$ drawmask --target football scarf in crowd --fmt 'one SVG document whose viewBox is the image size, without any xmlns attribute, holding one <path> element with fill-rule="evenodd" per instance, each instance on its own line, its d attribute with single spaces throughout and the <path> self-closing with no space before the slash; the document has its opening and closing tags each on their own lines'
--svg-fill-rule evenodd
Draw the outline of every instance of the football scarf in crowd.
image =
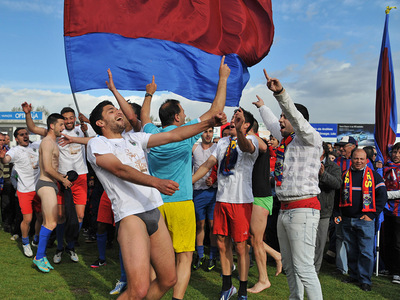
<svg viewBox="0 0 400 300">
<path fill-rule="evenodd" d="M 376 212 L 375 199 L 375 185 L 373 173 L 372 169 L 366 166 L 363 176 L 362 186 L 361 188 L 363 205 L 362 212 Z M 352 193 L 353 189 L 352 176 L 351 168 L 344 174 L 344 186 L 342 190 L 340 203 L 339 207 L 347 207 L 352 206 Z"/>
<path fill-rule="evenodd" d="M 399 184 L 400 176 L 399 178 L 400 172 L 400 163 L 395 163 L 391 161 L 388 161 L 383 170 L 383 178 L 384 178 L 387 189 L 389 191 L 399 190 L 400 189 Z"/>
<path fill-rule="evenodd" d="M 284 158 L 285 152 L 287 147 L 294 138 L 295 137 L 295 133 L 293 131 L 290 135 L 282 139 L 280 145 L 277 149 L 276 151 L 276 155 L 275 172 L 274 171 L 276 186 L 281 186 L 282 182 L 283 168 Z"/>
<path fill-rule="evenodd" d="M 220 173 L 222 173 L 222 175 L 227 176 L 234 174 L 231 170 L 234 168 L 237 161 L 238 156 L 237 147 L 237 141 L 236 137 L 231 136 L 230 139 L 230 143 L 226 150 L 225 154 L 221 162 Z"/>
</svg>

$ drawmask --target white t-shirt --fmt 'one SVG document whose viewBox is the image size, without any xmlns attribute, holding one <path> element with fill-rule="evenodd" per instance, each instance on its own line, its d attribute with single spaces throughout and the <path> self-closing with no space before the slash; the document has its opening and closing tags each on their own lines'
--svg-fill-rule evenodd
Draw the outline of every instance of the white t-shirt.
<svg viewBox="0 0 400 300">
<path fill-rule="evenodd" d="M 252 174 L 253 166 L 258 156 L 259 151 L 258 148 L 258 141 L 254 136 L 248 135 L 245 137 L 250 140 L 255 147 L 254 153 L 242 152 L 237 145 L 238 157 L 235 167 L 231 170 L 233 174 L 229 176 L 225 176 L 220 173 L 221 163 L 230 142 L 229 137 L 226 137 L 219 140 L 216 148 L 212 155 L 217 158 L 219 167 L 218 168 L 218 189 L 216 199 L 215 201 L 235 204 L 252 203 L 254 199 L 252 192 Z"/>
<path fill-rule="evenodd" d="M 75 170 L 79 175 L 88 173 L 88 169 L 86 164 L 85 149 L 85 145 L 74 143 L 63 146 L 59 145 L 59 149 L 60 153 L 59 158 L 59 169 L 58 169 L 61 174 L 65 174 L 71 170 Z M 61 132 L 73 137 L 86 137 L 78 124 L 74 129 L 70 130 L 65 130 Z M 87 124 L 88 128 L 87 132 L 89 137 L 95 136 L 96 134 L 95 132 L 89 124 Z"/>
<path fill-rule="evenodd" d="M 95 154 L 114 154 L 122 163 L 130 166 L 140 171 L 145 174 L 149 175 L 148 167 L 144 151 L 146 150 L 148 141 L 151 134 L 141 133 L 136 133 L 132 131 L 124 134 L 124 138 L 116 139 L 108 139 L 102 136 L 98 136 L 90 140 L 88 144 L 88 160 L 91 164 L 97 176 L 111 201 L 116 223 L 127 216 L 144 212 L 149 211 L 162 205 L 163 203 L 161 196 L 158 190 L 154 188 L 138 185 L 119 178 L 101 167 L 97 166 Z"/>
<path fill-rule="evenodd" d="M 209 148 L 205 150 L 204 150 L 201 144 L 202 143 L 198 144 L 193 152 L 193 173 L 195 173 L 202 164 L 209 158 L 216 148 L 218 144 L 214 144 Z M 211 188 L 206 184 L 206 180 L 210 175 L 212 171 L 212 167 L 204 177 L 203 177 L 196 182 L 194 183 L 193 188 L 195 190 L 203 190 Z M 217 186 L 216 182 L 212 187 L 217 187 Z"/>
<path fill-rule="evenodd" d="M 39 148 L 41 141 L 31 143 L 26 147 L 20 146 L 16 146 L 11 149 L 5 154 L 11 156 L 11 163 L 14 163 L 14 168 L 18 174 L 18 178 L 17 191 L 24 193 L 35 191 L 35 186 L 40 174 L 39 170 Z"/>
</svg>

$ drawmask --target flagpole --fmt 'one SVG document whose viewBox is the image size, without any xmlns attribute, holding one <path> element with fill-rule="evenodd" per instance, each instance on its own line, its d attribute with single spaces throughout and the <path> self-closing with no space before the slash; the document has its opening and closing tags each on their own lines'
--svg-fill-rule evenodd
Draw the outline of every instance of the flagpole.
<svg viewBox="0 0 400 300">
<path fill-rule="evenodd" d="M 376 171 L 383 177 L 383 165 L 385 164 L 385 160 L 387 148 L 387 139 L 384 145 L 377 143 L 377 121 L 378 119 L 375 115 L 375 141 L 378 154 L 379 152 L 377 159 L 382 161 L 382 167 Z M 378 229 L 375 236 L 376 240 L 376 267 L 375 271 L 377 277 L 379 273 L 380 244 L 380 238 L 381 224 L 384 218 L 383 212 L 382 211 L 376 221 L 378 224 Z M 388 15 L 392 9 L 397 9 L 397 7 L 393 7 L 387 6 L 385 10 L 386 17 L 382 45 L 380 61 L 378 69 L 378 77 L 382 71 L 383 72 L 381 68 L 382 58 L 384 52 L 384 48 L 388 46 L 389 43 L 389 50 L 390 48 L 389 40 L 385 40 L 388 28 L 387 29 L 388 21 Z M 383 132 L 379 130 L 380 134 L 387 135 L 389 136 L 391 134 L 388 132 Z M 395 121 L 397 124 L 397 112 L 395 112 Z M 393 109 L 396 109 L 395 100 L 394 96 L 394 105 Z M 377 114 L 377 106 L 376 110 L 375 114 Z M 393 133 L 396 134 L 397 130 Z M 393 84 L 393 90 L 394 88 L 394 82 Z M 390 93 L 389 95 L 390 99 L 391 97 Z M 378 95 L 377 97 L 377 103 L 378 101 Z M 378 83 L 380 79 L 378 78 Z M 382 138 L 380 136 L 380 141 Z M 381 99 L 382 101 L 385 99 Z M 390 57 L 390 51 L 389 54 Z"/>
</svg>

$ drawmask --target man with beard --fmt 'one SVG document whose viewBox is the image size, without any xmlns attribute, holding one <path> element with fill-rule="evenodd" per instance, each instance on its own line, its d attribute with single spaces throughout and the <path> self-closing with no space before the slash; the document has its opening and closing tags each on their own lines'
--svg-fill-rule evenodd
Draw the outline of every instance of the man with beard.
<svg viewBox="0 0 400 300">
<path fill-rule="evenodd" d="M 194 125 L 181 127 L 169 132 L 165 132 L 153 135 L 140 132 L 128 132 L 122 136 L 125 126 L 122 111 L 117 109 L 108 101 L 102 101 L 92 112 L 90 118 L 91 125 L 100 136 L 91 139 L 88 144 L 88 159 L 91 164 L 111 201 L 116 222 L 119 226 L 118 239 L 120 245 L 127 277 L 127 290 L 121 297 L 159 299 L 176 283 L 176 272 L 172 244 L 166 226 L 158 208 L 163 203 L 159 191 L 167 195 L 171 195 L 180 187 L 177 183 L 171 180 L 157 178 L 149 175 L 148 167 L 144 152 L 149 148 L 172 142 L 177 142 L 190 137 L 210 127 L 225 122 L 226 118 L 222 112 L 213 118 Z M 150 260 L 157 276 L 155 280 L 150 281 Z"/>
<path fill-rule="evenodd" d="M 46 247 L 51 233 L 57 225 L 57 191 L 58 193 L 57 181 L 61 182 L 66 189 L 71 187 L 72 183 L 68 179 L 66 175 L 58 172 L 59 162 L 59 148 L 56 139 L 61 136 L 61 133 L 64 129 L 64 117 L 59 114 L 51 114 L 47 119 L 47 135 L 42 141 L 39 150 L 39 158 L 40 176 L 36 186 L 36 192 L 41 199 L 43 219 L 43 223 L 41 227 L 37 253 L 33 261 L 40 271 L 44 272 L 48 272 L 53 268 L 47 260 L 46 251 Z"/>
<path fill-rule="evenodd" d="M 87 201 L 87 175 L 88 171 L 85 156 L 85 146 L 75 143 L 59 146 L 60 154 L 59 171 L 64 174 L 71 170 L 78 172 L 78 177 L 75 181 L 71 189 L 79 224 L 79 229 L 81 228 L 85 210 L 85 206 Z M 64 249 L 65 213 L 65 208 L 64 193 L 60 190 L 57 196 L 58 208 L 58 221 L 56 233 L 57 233 L 57 250 L 53 260 L 55 264 L 60 263 Z M 96 136 L 95 133 L 89 124 L 84 124 L 86 131 L 81 128 L 75 126 L 76 118 L 74 110 L 69 107 L 64 107 L 61 111 L 65 124 L 65 130 L 61 133 L 74 137 Z M 29 131 L 40 135 L 45 136 L 47 132 L 45 128 L 41 128 L 36 126 L 33 121 L 30 113 L 32 109 L 31 105 L 24 101 L 22 107 L 26 115 L 26 121 Z M 72 261 L 78 262 L 79 260 L 74 248 L 75 241 L 69 240 L 65 250 L 69 254 Z M 84 120 L 89 121 L 80 113 L 80 121 Z"/>
<path fill-rule="evenodd" d="M 14 163 L 14 167 L 18 175 L 17 193 L 23 219 L 20 225 L 22 236 L 23 251 L 25 256 L 32 257 L 33 255 L 29 241 L 29 235 L 30 225 L 33 215 L 33 211 L 35 211 L 36 217 L 34 241 L 36 245 L 38 242 L 40 227 L 42 222 L 41 207 L 40 200 L 35 191 L 35 186 L 39 175 L 38 162 L 39 155 L 38 150 L 40 142 L 30 143 L 28 131 L 24 128 L 17 128 L 14 133 L 14 136 L 18 144 L 18 145 L 6 152 L 5 147 L 0 151 L 0 155 L 3 164 Z"/>
<path fill-rule="evenodd" d="M 195 208 L 196 220 L 196 246 L 197 256 L 194 260 L 193 265 L 193 269 L 198 270 L 205 261 L 204 250 L 205 222 L 206 216 L 209 222 L 210 236 L 210 252 L 207 270 L 210 271 L 216 266 L 216 257 L 218 253 L 218 249 L 216 245 L 216 236 L 212 233 L 213 229 L 213 218 L 217 189 L 215 184 L 211 185 L 207 180 L 211 173 L 211 169 L 207 174 L 193 185 L 193 200 Z M 193 172 L 196 172 L 200 165 L 204 163 L 213 152 L 217 145 L 212 142 L 213 134 L 213 128 L 209 128 L 201 135 L 202 142 L 193 146 L 192 154 L 193 156 Z"/>
</svg>

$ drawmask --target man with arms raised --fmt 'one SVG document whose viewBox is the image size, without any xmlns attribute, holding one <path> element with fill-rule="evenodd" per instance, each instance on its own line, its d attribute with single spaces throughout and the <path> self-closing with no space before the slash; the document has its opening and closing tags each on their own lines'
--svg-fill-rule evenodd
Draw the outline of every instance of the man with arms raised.
<svg viewBox="0 0 400 300">
<path fill-rule="evenodd" d="M 176 256 L 177 272 L 177 283 L 174 288 L 173 298 L 178 299 L 183 299 L 190 278 L 192 257 L 195 249 L 196 221 L 193 200 L 193 190 L 191 178 L 192 168 L 192 148 L 195 143 L 200 137 L 199 135 L 192 138 L 176 143 L 153 148 L 148 155 L 150 173 L 154 176 L 161 178 L 167 178 L 178 182 L 180 189 L 173 196 L 162 195 L 164 204 L 160 209 L 164 217 L 171 235 Z M 224 63 L 225 57 L 223 57 L 219 69 L 219 80 L 216 95 L 210 109 L 199 118 L 185 124 L 186 115 L 178 100 L 170 99 L 166 100 L 161 106 L 159 110 L 159 115 L 162 125 L 161 129 L 151 123 L 150 114 L 150 104 L 152 96 L 156 89 L 156 84 L 147 86 L 145 99 L 142 107 L 141 118 L 144 132 L 151 133 L 168 132 L 180 126 L 194 124 L 207 119 L 214 115 L 218 112 L 223 111 L 226 99 L 226 90 L 227 82 L 230 72 L 229 67 Z"/>
<path fill-rule="evenodd" d="M 100 136 L 91 139 L 88 144 L 88 159 L 91 164 L 111 201 L 115 217 L 115 222 L 119 224 L 118 240 L 120 245 L 128 282 L 128 290 L 121 294 L 121 298 L 133 298 L 141 299 L 146 297 L 150 299 L 159 299 L 175 284 L 176 278 L 173 249 L 167 229 L 158 209 L 162 202 L 159 191 L 167 195 L 171 195 L 180 187 L 177 183 L 170 180 L 159 179 L 149 175 L 147 164 L 144 151 L 149 148 L 161 145 L 170 142 L 176 142 L 190 137 L 202 131 L 211 126 L 217 125 L 215 120 L 224 119 L 222 113 L 216 117 L 192 126 L 186 126 L 172 131 L 154 135 L 129 131 L 122 137 L 125 126 L 122 111 L 117 109 L 108 101 L 103 101 L 91 112 L 90 121 L 94 129 Z M 156 279 L 150 282 L 150 261 L 157 275 Z"/>
<path fill-rule="evenodd" d="M 196 173 L 192 176 L 192 181 L 195 182 L 205 175 L 217 162 L 219 166 L 218 173 L 218 188 L 214 213 L 214 229 L 213 233 L 217 235 L 217 244 L 219 249 L 223 280 L 220 296 L 220 300 L 226 300 L 232 297 L 236 293 L 236 289 L 232 284 L 232 266 L 233 268 L 232 239 L 235 245 L 238 256 L 238 265 L 240 285 L 238 295 L 238 299 L 244 300 L 247 299 L 247 284 L 249 265 L 249 250 L 247 245 L 247 241 L 250 236 L 250 222 L 251 218 L 253 197 L 252 188 L 252 172 L 254 163 L 258 156 L 258 142 L 254 135 L 247 135 L 254 122 L 254 118 L 252 114 L 242 109 L 236 110 L 230 126 L 230 136 L 223 138 L 218 142 L 216 150 L 212 154 L 205 163 L 201 165 Z"/>
<path fill-rule="evenodd" d="M 87 175 L 88 171 L 86 163 L 84 146 L 76 143 L 72 143 L 67 145 L 59 145 L 60 154 L 59 171 L 64 174 L 71 170 L 76 171 L 79 175 L 71 189 L 80 228 L 84 217 L 85 207 L 87 200 Z M 76 120 L 75 111 L 70 107 L 64 107 L 61 111 L 65 124 L 65 128 L 62 133 L 73 137 L 96 136 L 91 126 L 81 122 L 85 119 L 88 121 L 81 113 L 79 117 L 82 125 L 81 128 L 75 126 Z M 60 263 L 64 249 L 65 214 L 64 193 L 60 190 L 57 196 L 58 206 L 57 243 L 57 250 L 53 259 L 54 263 Z M 32 109 L 31 105 L 25 102 L 22 107 L 26 115 L 26 121 L 29 131 L 44 136 L 46 135 L 46 129 L 38 127 L 34 124 L 30 113 Z M 66 251 L 70 256 L 71 260 L 75 262 L 80 261 L 74 249 L 74 245 L 75 241 L 71 240 L 67 241 L 67 246 Z M 86 128 L 82 129 L 83 125 Z"/>
<path fill-rule="evenodd" d="M 54 113 L 47 118 L 47 135 L 42 141 L 39 150 L 39 158 L 40 176 L 36 186 L 36 191 L 41 200 L 42 205 L 43 223 L 40 231 L 38 248 L 36 256 L 33 261 L 42 272 L 48 272 L 53 268 L 47 260 L 46 251 L 46 247 L 51 233 L 57 225 L 57 191 L 58 193 L 57 181 L 61 182 L 65 188 L 69 188 L 73 185 L 68 179 L 66 175 L 58 172 L 59 156 L 59 149 L 55 139 L 61 136 L 61 133 L 64 129 L 64 119 L 62 115 Z"/>
<path fill-rule="evenodd" d="M 40 200 L 35 191 L 35 187 L 39 174 L 38 163 L 39 155 L 38 151 L 40 142 L 30 143 L 28 131 L 24 128 L 17 128 L 14 132 L 14 136 L 18 144 L 18 145 L 6 152 L 5 148 L 1 150 L 0 155 L 3 164 L 14 163 L 14 167 L 18 174 L 18 179 L 17 192 L 19 203 L 23 217 L 23 219 L 20 225 L 22 236 L 23 249 L 25 256 L 32 257 L 33 255 L 29 242 L 29 234 L 30 226 L 34 210 L 36 215 L 35 232 L 35 237 L 34 242 L 37 245 L 40 228 L 42 221 L 41 207 Z"/>
<path fill-rule="evenodd" d="M 290 293 L 290 299 L 303 299 L 305 289 L 309 300 L 322 299 L 322 289 L 314 265 L 314 257 L 316 242 L 316 236 L 320 213 L 320 203 L 316 197 L 320 192 L 318 185 L 318 175 L 320 168 L 320 158 L 322 154 L 322 139 L 318 132 L 308 123 L 309 117 L 307 108 L 300 104 L 294 103 L 278 79 L 269 77 L 264 69 L 268 88 L 272 91 L 282 110 L 282 113 L 279 120 L 265 104 L 262 99 L 257 96 L 259 101 L 253 103 L 258 107 L 264 123 L 273 136 L 281 140 L 277 153 L 277 160 L 275 166 L 275 176 L 276 194 L 281 203 L 281 208 L 278 218 L 277 228 L 283 267 L 287 276 Z"/>
</svg>

